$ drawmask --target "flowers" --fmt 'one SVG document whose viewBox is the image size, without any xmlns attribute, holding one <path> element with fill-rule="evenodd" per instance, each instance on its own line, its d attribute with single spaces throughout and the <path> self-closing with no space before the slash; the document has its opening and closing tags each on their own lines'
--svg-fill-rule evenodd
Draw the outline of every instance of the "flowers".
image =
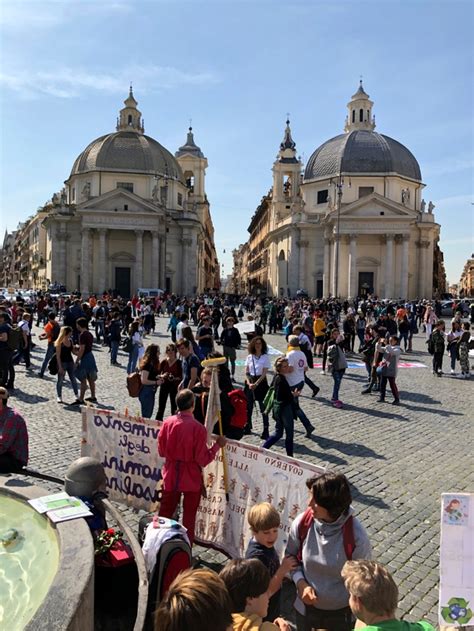
<svg viewBox="0 0 474 631">
<path fill-rule="evenodd" d="M 100 532 L 95 539 L 94 545 L 95 551 L 95 555 L 100 555 L 104 554 L 110 550 L 117 543 L 121 540 L 123 536 L 122 532 L 113 528 L 109 528 Z"/>
</svg>

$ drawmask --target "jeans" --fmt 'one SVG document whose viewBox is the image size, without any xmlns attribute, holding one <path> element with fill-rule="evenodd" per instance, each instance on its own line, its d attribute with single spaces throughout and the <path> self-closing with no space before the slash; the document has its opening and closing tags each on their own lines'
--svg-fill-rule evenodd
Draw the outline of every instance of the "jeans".
<svg viewBox="0 0 474 631">
<path fill-rule="evenodd" d="M 233 377 L 235 372 L 236 353 L 236 349 L 233 347 L 223 346 L 223 354 L 227 361 L 227 366 L 229 361 L 230 361 L 231 367 L 231 371 Z"/>
<path fill-rule="evenodd" d="M 395 377 L 388 377 L 382 375 L 381 380 L 380 393 L 380 397 L 384 400 L 386 392 L 387 381 L 389 382 L 392 393 L 395 400 L 399 400 L 399 392 L 395 381 Z"/>
<path fill-rule="evenodd" d="M 13 388 L 14 382 L 14 375 L 15 377 L 12 361 L 13 355 L 14 357 L 14 352 L 7 348 L 8 349 L 2 349 L 0 353 L 0 386 L 9 388 Z"/>
<path fill-rule="evenodd" d="M 43 376 L 50 360 L 53 355 L 55 354 L 55 348 L 54 343 L 48 343 L 45 356 L 40 370 L 40 375 Z"/>
<path fill-rule="evenodd" d="M 304 412 L 299 406 L 298 398 L 296 396 L 294 402 L 296 407 L 295 411 L 296 415 L 302 423 L 307 431 L 314 428 Z M 298 389 L 296 390 L 302 391 L 304 387 L 304 382 L 301 382 L 290 388 L 293 390 Z"/>
<path fill-rule="evenodd" d="M 170 398 L 171 414 L 175 414 L 177 408 L 176 403 L 176 399 L 178 383 L 176 382 L 165 381 L 160 387 L 159 394 L 158 411 L 156 417 L 157 420 L 163 420 L 167 401 L 168 397 Z"/>
<path fill-rule="evenodd" d="M 438 373 L 442 371 L 442 367 L 444 351 L 442 352 L 435 352 L 433 356 L 433 371 Z"/>
<path fill-rule="evenodd" d="M 62 398 L 62 390 L 65 374 L 67 373 L 69 377 L 74 393 L 77 398 L 78 394 L 78 388 L 77 381 L 75 375 L 75 366 L 74 361 L 70 362 L 61 362 L 65 373 L 61 375 L 58 371 L 56 389 L 58 398 Z"/>
<path fill-rule="evenodd" d="M 406 333 L 400 333 L 400 346 L 403 339 L 404 345 L 404 349 L 406 352 L 408 345 L 408 332 L 404 332 Z"/>
<path fill-rule="evenodd" d="M 111 340 L 110 344 L 111 352 L 111 363 L 114 364 L 117 362 L 117 358 L 119 347 L 119 341 L 117 340 Z"/>
<path fill-rule="evenodd" d="M 155 402 L 156 386 L 152 385 L 143 385 L 139 395 L 139 399 L 141 404 L 141 416 L 145 418 L 151 419 Z"/>
<path fill-rule="evenodd" d="M 285 448 L 288 456 L 293 457 L 294 433 L 294 410 L 292 404 L 285 404 L 280 407 L 279 413 L 275 420 L 276 421 L 275 430 L 262 446 L 267 449 L 268 449 L 278 441 L 281 439 L 284 433 L 286 434 L 285 439 Z"/>
<path fill-rule="evenodd" d="M 455 370 L 457 358 L 457 349 L 458 347 L 456 342 L 452 342 L 449 349 L 451 368 L 451 370 Z"/>
<path fill-rule="evenodd" d="M 96 341 L 100 343 L 101 336 L 104 340 L 105 339 L 104 330 L 104 320 L 96 320 L 95 327 Z"/>
<path fill-rule="evenodd" d="M 332 398 L 333 401 L 338 401 L 339 399 L 339 391 L 341 382 L 345 372 L 345 368 L 340 370 L 333 370 L 332 375 L 334 382 Z"/>
<path fill-rule="evenodd" d="M 136 344 L 134 344 L 130 353 L 129 352 L 129 357 L 127 367 L 127 374 L 129 374 L 133 373 L 136 369 L 138 359 L 139 351 L 139 346 Z"/>
<path fill-rule="evenodd" d="M 31 364 L 30 355 L 30 338 L 28 338 L 27 345 L 23 348 L 21 350 L 17 351 L 13 359 L 13 364 L 18 365 L 22 359 L 24 359 L 26 368 L 29 368 Z"/>
</svg>

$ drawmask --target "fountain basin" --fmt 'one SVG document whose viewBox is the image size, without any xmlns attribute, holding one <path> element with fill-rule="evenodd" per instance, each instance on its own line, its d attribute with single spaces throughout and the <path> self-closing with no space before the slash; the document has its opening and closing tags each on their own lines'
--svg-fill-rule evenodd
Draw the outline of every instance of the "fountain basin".
<svg viewBox="0 0 474 631">
<path fill-rule="evenodd" d="M 20 537 L 6 544 L 0 542 L 0 591 L 12 599 L 0 611 L 0 627 L 13 631 L 23 629 L 30 631 L 45 629 L 57 631 L 93 631 L 94 622 L 94 548 L 89 528 L 83 518 L 54 524 L 45 516 L 39 514 L 26 501 L 46 494 L 50 492 L 31 484 L 21 476 L 0 476 L 0 533 L 12 528 Z M 14 617 L 13 621 L 6 619 L 6 615 Z"/>
</svg>

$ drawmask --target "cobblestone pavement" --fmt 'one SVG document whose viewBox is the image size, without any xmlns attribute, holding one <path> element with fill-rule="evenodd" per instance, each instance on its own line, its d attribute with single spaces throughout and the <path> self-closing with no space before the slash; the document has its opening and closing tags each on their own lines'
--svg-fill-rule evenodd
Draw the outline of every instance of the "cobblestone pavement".
<svg viewBox="0 0 474 631">
<path fill-rule="evenodd" d="M 300 403 L 316 429 L 311 439 L 305 438 L 302 424 L 296 423 L 295 442 L 295 457 L 319 464 L 325 464 L 347 475 L 353 487 L 355 510 L 368 531 L 374 550 L 374 557 L 388 566 L 400 588 L 400 614 L 414 620 L 426 616 L 434 624 L 437 617 L 440 502 L 440 492 L 473 490 L 474 474 L 472 463 L 472 428 L 474 395 L 473 382 L 453 378 L 447 375 L 440 379 L 432 375 L 423 335 L 415 338 L 414 351 L 403 359 L 425 363 L 428 368 L 401 368 L 398 379 L 402 403 L 400 407 L 390 406 L 391 395 L 387 394 L 388 404 L 377 403 L 375 395 L 360 395 L 366 376 L 364 368 L 349 368 L 342 382 L 340 397 L 345 403 L 342 410 L 331 407 L 332 377 L 320 375 L 320 369 L 310 370 L 310 376 L 322 389 L 316 400 L 304 395 Z M 39 329 L 34 328 L 36 347 L 32 353 L 34 371 L 25 371 L 23 364 L 17 368 L 16 389 L 10 403 L 22 412 L 27 421 L 30 435 L 30 467 L 62 477 L 69 463 L 80 455 L 81 415 L 76 407 L 56 403 L 55 378 L 50 376 L 40 379 L 38 373 L 44 350 L 44 342 L 38 342 Z M 97 347 L 95 353 L 99 368 L 98 395 L 100 406 L 121 411 L 128 407 L 130 413 L 138 413 L 138 400 L 129 398 L 125 386 L 125 355 L 119 354 L 120 367 L 111 367 L 107 348 Z M 194 552 L 202 564 L 217 568 L 225 559 L 221 554 L 198 547 Z M 161 318 L 151 340 L 164 347 L 169 338 L 165 334 L 167 319 Z M 253 444 L 260 444 L 261 420 L 259 414 L 254 421 L 255 434 L 246 438 Z M 284 351 L 285 341 L 281 334 L 265 337 L 273 347 Z M 62 395 L 65 401 L 73 402 L 73 394 L 67 383 Z M 127 519 L 135 528 L 138 516 L 126 509 Z M 238 367 L 237 376 L 242 385 L 244 368 Z M 273 449 L 285 451 L 281 441 Z M 238 351 L 238 359 L 242 360 L 247 353 Z M 444 367 L 449 373 L 448 358 L 444 358 Z"/>
</svg>

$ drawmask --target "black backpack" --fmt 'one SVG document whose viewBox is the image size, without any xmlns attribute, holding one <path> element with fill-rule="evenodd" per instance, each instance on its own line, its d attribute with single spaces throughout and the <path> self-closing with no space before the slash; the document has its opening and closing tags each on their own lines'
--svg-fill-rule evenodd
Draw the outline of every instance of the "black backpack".
<svg viewBox="0 0 474 631">
<path fill-rule="evenodd" d="M 427 344 L 428 352 L 432 355 L 434 355 L 435 349 L 434 342 L 431 334 L 427 342 Z"/>
</svg>

